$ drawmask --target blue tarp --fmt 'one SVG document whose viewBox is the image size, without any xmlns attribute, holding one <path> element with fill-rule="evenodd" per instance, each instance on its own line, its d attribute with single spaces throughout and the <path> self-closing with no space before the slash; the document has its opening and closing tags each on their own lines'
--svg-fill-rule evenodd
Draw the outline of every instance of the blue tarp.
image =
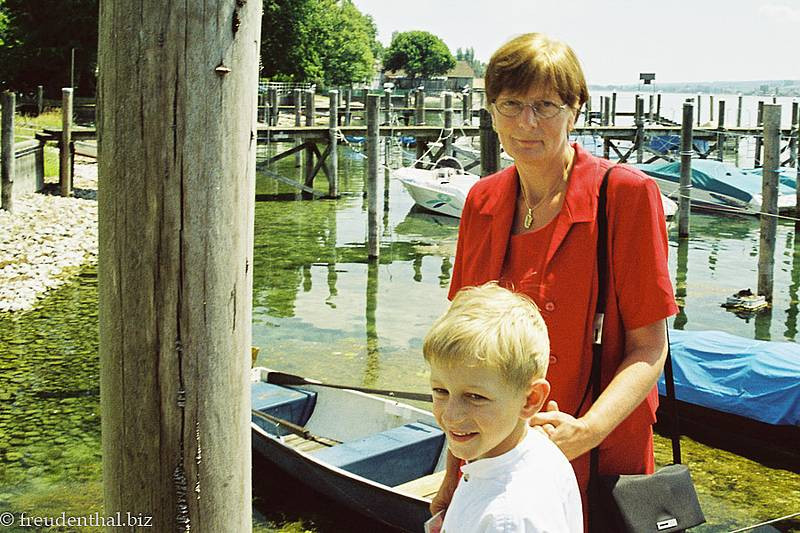
<svg viewBox="0 0 800 533">
<path fill-rule="evenodd" d="M 681 401 L 753 419 L 775 425 L 789 425 L 800 426 L 800 345 L 789 342 L 771 342 L 748 339 L 717 331 L 706 331 L 694 332 L 670 330 L 670 345 L 673 362 L 676 396 Z M 664 378 L 662 374 L 658 384 L 659 394 L 665 395 Z"/>
</svg>

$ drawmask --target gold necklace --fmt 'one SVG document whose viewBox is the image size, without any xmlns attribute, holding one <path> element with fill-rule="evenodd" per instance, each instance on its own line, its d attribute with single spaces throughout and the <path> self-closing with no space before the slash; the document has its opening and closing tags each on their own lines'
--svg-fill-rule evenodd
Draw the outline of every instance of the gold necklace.
<svg viewBox="0 0 800 533">
<path fill-rule="evenodd" d="M 520 177 L 520 187 L 522 191 L 523 200 L 527 209 L 527 211 L 523 223 L 523 227 L 528 230 L 534 222 L 533 215 L 533 210 L 538 208 L 546 199 L 551 198 L 551 196 L 561 184 L 567 181 L 567 179 L 573 158 L 571 154 L 568 159 L 562 175 L 562 179 L 553 185 L 532 208 L 528 202 L 526 192 L 524 188 L 522 179 Z"/>
</svg>

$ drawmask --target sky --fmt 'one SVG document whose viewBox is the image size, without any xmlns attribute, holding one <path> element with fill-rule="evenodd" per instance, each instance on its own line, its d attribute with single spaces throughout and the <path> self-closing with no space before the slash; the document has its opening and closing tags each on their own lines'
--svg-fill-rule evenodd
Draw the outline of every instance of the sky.
<svg viewBox="0 0 800 533">
<path fill-rule="evenodd" d="M 580 58 L 588 84 L 636 84 L 641 72 L 656 72 L 656 82 L 692 82 L 800 79 L 800 0 L 579 0 L 563 1 L 519 0 L 352 0 L 361 12 L 371 15 L 377 24 L 380 41 L 388 46 L 394 31 L 424 30 L 440 36 L 454 54 L 457 48 L 473 47 L 477 59 L 487 62 L 493 51 L 513 36 L 529 32 L 542 32 L 568 43 Z"/>
</svg>

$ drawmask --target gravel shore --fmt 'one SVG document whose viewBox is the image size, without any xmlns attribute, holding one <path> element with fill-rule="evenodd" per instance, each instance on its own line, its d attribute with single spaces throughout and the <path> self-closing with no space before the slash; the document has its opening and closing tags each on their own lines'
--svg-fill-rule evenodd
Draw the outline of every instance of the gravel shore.
<svg viewBox="0 0 800 533">
<path fill-rule="evenodd" d="M 96 261 L 98 245 L 96 192 L 97 188 L 97 164 L 91 160 L 76 160 L 73 184 L 75 197 L 65 198 L 58 196 L 58 184 L 46 183 L 45 193 L 33 193 L 15 198 L 13 214 L 0 209 L 0 312 L 12 312 L 30 310 L 45 292 L 64 283 L 81 265 Z"/>
</svg>

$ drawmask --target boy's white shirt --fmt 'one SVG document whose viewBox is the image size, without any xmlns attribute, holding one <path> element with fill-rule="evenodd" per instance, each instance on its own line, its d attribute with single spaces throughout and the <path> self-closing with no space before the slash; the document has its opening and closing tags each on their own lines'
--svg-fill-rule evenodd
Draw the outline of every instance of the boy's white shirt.
<svg viewBox="0 0 800 533">
<path fill-rule="evenodd" d="M 528 430 L 526 435 L 515 448 L 497 457 L 482 459 L 461 466 L 462 475 L 451 502 L 446 511 L 442 533 L 488 533 L 492 532 L 515 533 L 583 533 L 583 520 L 580 493 L 572 467 L 558 447 L 538 431 Z"/>
</svg>

